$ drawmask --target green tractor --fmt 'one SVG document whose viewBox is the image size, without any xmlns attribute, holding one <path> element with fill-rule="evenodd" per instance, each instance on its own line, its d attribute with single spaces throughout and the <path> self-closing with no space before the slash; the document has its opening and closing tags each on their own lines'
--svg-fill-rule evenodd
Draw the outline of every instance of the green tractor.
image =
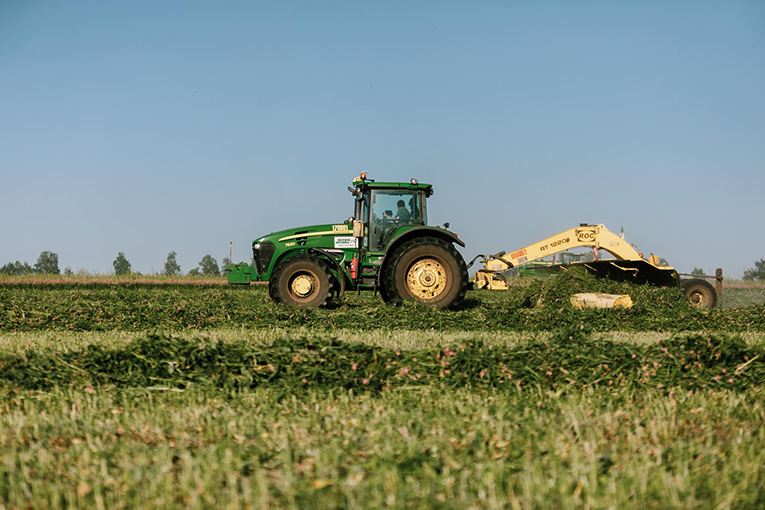
<svg viewBox="0 0 765 510">
<path fill-rule="evenodd" d="M 448 223 L 441 227 L 427 226 L 426 199 L 433 194 L 433 186 L 413 179 L 409 182 L 375 182 L 362 173 L 348 188 L 355 198 L 354 215 L 343 223 L 317 225 L 284 230 L 263 236 L 253 242 L 253 266 L 243 262 L 227 266 L 229 283 L 246 285 L 259 281 L 268 282 L 270 296 L 277 303 L 303 307 L 328 306 L 347 290 L 372 290 L 379 293 L 385 302 L 414 301 L 438 308 L 457 307 L 462 301 L 468 287 L 467 268 L 463 258 L 453 245 L 465 246 L 464 242 L 448 229 Z"/>
</svg>

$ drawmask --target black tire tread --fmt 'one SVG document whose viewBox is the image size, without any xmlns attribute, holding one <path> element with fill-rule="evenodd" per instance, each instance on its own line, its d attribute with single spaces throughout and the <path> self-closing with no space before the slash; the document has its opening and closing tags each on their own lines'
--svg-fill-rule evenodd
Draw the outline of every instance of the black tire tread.
<svg viewBox="0 0 765 510">
<path fill-rule="evenodd" d="M 453 280 L 459 280 L 459 288 L 454 298 L 450 302 L 438 307 L 447 308 L 455 308 L 463 301 L 468 288 L 469 281 L 467 267 L 462 256 L 457 251 L 452 244 L 438 238 L 432 237 L 419 237 L 406 242 L 396 249 L 392 256 L 391 262 L 386 267 L 383 279 L 383 284 L 388 300 L 392 302 L 401 301 L 405 299 L 396 287 L 395 278 L 396 269 L 403 256 L 413 249 L 423 246 L 437 246 L 447 251 L 457 264 L 459 273 L 458 275 L 453 275 Z"/>
<path fill-rule="evenodd" d="M 299 254 L 290 257 L 281 262 L 275 270 L 269 282 L 269 294 L 273 301 L 279 304 L 290 306 L 305 306 L 307 305 L 293 304 L 285 301 L 285 297 L 281 295 L 279 288 L 279 283 L 285 272 L 291 264 L 302 262 L 309 262 L 317 265 L 323 271 L 327 278 L 328 283 L 327 290 L 327 294 L 324 300 L 316 306 L 324 308 L 331 306 L 335 296 L 336 281 L 327 264 L 320 259 L 314 256 L 306 254 Z"/>
<path fill-rule="evenodd" d="M 696 289 L 702 290 L 702 293 L 706 293 L 710 297 L 710 301 L 708 305 L 698 305 L 708 308 L 715 308 L 717 301 L 717 294 L 713 286 L 705 280 L 698 278 L 681 280 L 680 287 L 686 296 L 690 299 L 690 294 Z"/>
</svg>

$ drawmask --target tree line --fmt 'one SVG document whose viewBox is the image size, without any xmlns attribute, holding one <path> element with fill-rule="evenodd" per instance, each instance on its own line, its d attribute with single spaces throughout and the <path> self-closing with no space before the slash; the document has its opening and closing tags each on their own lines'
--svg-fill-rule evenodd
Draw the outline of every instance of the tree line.
<svg viewBox="0 0 765 510">
<path fill-rule="evenodd" d="M 13 275 L 44 274 L 50 274 L 57 275 L 61 274 L 58 254 L 50 251 L 43 251 L 39 256 L 36 263 L 32 266 L 28 263 L 19 261 L 9 262 L 0 268 L 0 274 Z M 187 274 L 192 275 L 219 276 L 230 263 L 229 257 L 224 257 L 219 265 L 215 258 L 208 254 L 203 257 L 198 266 L 190 270 Z M 112 264 L 116 275 L 120 276 L 133 274 L 132 265 L 126 257 L 123 252 L 119 252 Z M 174 250 L 168 253 L 161 275 L 177 276 L 182 274 L 180 266 L 177 261 L 177 254 Z M 63 274 L 68 275 L 72 274 L 71 268 L 66 268 Z"/>
</svg>

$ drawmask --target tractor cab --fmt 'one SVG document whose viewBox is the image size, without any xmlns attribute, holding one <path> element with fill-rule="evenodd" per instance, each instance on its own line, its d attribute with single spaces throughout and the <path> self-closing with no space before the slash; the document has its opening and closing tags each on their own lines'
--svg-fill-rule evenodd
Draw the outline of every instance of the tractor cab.
<svg viewBox="0 0 765 510">
<path fill-rule="evenodd" d="M 348 188 L 356 196 L 354 220 L 364 225 L 361 247 L 369 253 L 383 253 L 390 242 L 398 233 L 427 225 L 426 198 L 433 194 L 432 185 L 419 183 L 416 179 L 411 179 L 409 183 L 393 182 L 376 182 L 367 178 L 364 172 L 354 180 L 355 188 Z"/>
</svg>

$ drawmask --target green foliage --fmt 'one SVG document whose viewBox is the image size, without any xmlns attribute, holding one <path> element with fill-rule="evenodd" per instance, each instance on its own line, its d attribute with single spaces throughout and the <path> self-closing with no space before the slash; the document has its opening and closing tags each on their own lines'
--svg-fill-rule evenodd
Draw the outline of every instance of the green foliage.
<svg viewBox="0 0 765 510">
<path fill-rule="evenodd" d="M 762 447 L 763 404 L 761 392 L 711 391 L 672 395 L 661 391 L 636 391 L 592 388 L 585 392 L 489 391 L 414 388 L 380 392 L 300 390 L 296 396 L 265 387 L 252 391 L 209 392 L 202 390 L 169 391 L 157 386 L 143 390 L 57 388 L 47 393 L 22 392 L 0 402 L 0 450 L 4 459 L 0 499 L 7 508 L 370 508 L 763 508 L 762 467 L 765 463 L 765 451 Z"/>
<path fill-rule="evenodd" d="M 118 276 L 130 274 L 132 269 L 131 263 L 127 260 L 123 252 L 119 252 L 117 258 L 113 261 L 113 265 L 115 273 Z"/>
<path fill-rule="evenodd" d="M 333 309 L 302 309 L 276 305 L 269 299 L 267 286 L 189 285 L 128 283 L 46 284 L 22 283 L 0 285 L 0 331 L 137 331 L 155 328 L 178 330 L 242 327 L 257 329 L 307 327 L 323 331 L 346 329 L 369 331 L 379 330 L 490 331 L 548 331 L 552 328 L 577 327 L 583 323 L 598 331 L 765 331 L 765 303 L 738 309 L 718 309 L 708 310 L 693 308 L 678 289 L 641 286 L 596 279 L 586 275 L 567 274 L 535 282 L 523 287 L 515 287 L 508 291 L 470 291 L 463 306 L 457 310 L 437 310 L 410 303 L 395 306 L 385 304 L 371 293 L 348 293 Z M 574 309 L 569 302 L 569 295 L 586 290 L 630 295 L 635 304 L 632 309 Z"/>
<path fill-rule="evenodd" d="M 164 266 L 163 274 L 169 276 L 179 275 L 181 273 L 181 269 L 176 259 L 177 255 L 175 251 L 172 251 L 168 253 L 167 259 Z"/>
<path fill-rule="evenodd" d="M 703 269 L 701 268 L 695 267 L 691 272 L 690 274 L 695 275 L 705 275 L 705 273 Z"/>
<path fill-rule="evenodd" d="M 34 272 L 40 274 L 60 274 L 59 264 L 58 266 L 59 259 L 58 254 L 48 251 L 43 251 L 39 256 L 37 261 L 34 266 Z"/>
<path fill-rule="evenodd" d="M 756 267 L 745 270 L 743 277 L 744 280 L 756 280 L 765 281 L 765 259 L 761 259 L 754 262 L 755 266 Z"/>
<path fill-rule="evenodd" d="M 548 340 L 533 341 L 516 346 L 484 346 L 479 339 L 460 344 L 408 351 L 316 338 L 281 338 L 269 345 L 248 345 L 242 342 L 223 343 L 150 335 L 115 349 L 92 345 L 84 350 L 75 349 L 62 353 L 49 349 L 33 350 L 20 354 L 0 354 L 0 385 L 10 389 L 49 390 L 56 386 L 88 386 L 145 387 L 160 384 L 167 387 L 182 388 L 199 385 L 225 389 L 252 389 L 263 386 L 280 388 L 287 393 L 313 388 L 380 392 L 400 387 L 511 389 L 581 391 L 589 387 L 681 389 L 685 391 L 712 389 L 742 391 L 765 384 L 765 347 L 750 346 L 736 337 L 701 335 L 682 336 L 655 344 L 637 345 L 598 339 L 581 327 L 559 331 Z"/>
<path fill-rule="evenodd" d="M 0 267 L 0 274 L 13 275 L 21 275 L 32 274 L 34 271 L 32 267 L 28 263 L 24 262 L 17 261 L 13 263 L 10 262 Z"/>
<path fill-rule="evenodd" d="M 673 315 L 680 311 L 687 313 L 693 312 L 693 308 L 682 292 L 676 288 L 662 288 L 646 285 L 637 285 L 626 282 L 620 282 L 604 278 L 600 279 L 582 268 L 573 268 L 558 274 L 552 278 L 544 278 L 538 279 L 525 286 L 513 291 L 510 297 L 511 306 L 519 309 L 532 308 L 537 315 L 544 315 L 555 321 L 554 315 L 565 316 L 567 311 L 573 311 L 569 300 L 573 294 L 587 292 L 598 292 L 612 294 L 625 294 L 630 296 L 635 304 L 632 310 L 611 310 L 606 313 L 620 315 L 624 312 L 635 318 L 640 317 L 649 321 L 652 314 L 666 314 L 670 308 Z"/>
<path fill-rule="evenodd" d="M 675 495 L 694 507 L 729 505 L 745 508 L 762 506 L 757 478 L 765 461 L 759 433 L 765 413 L 760 393 L 765 377 L 765 349 L 725 335 L 688 335 L 640 345 L 604 340 L 580 327 L 560 330 L 546 340 L 531 340 L 515 346 L 484 346 L 467 336 L 457 344 L 402 350 L 300 335 L 286 335 L 266 344 L 250 344 L 245 331 L 225 342 L 147 334 L 114 346 L 92 343 L 78 349 L 59 345 L 0 355 L 0 448 L 6 462 L 21 468 L 6 470 L 0 496 L 9 506 L 24 502 L 75 501 L 88 506 L 132 507 L 149 500 L 161 507 L 240 507 L 252 503 L 259 507 L 379 507 L 409 501 L 436 507 L 447 500 L 459 507 L 478 507 L 490 492 L 495 506 L 581 507 L 678 506 Z M 138 476 L 154 483 L 133 483 Z M 666 476 L 693 471 L 694 476 Z M 578 491 L 583 475 L 589 482 Z"/>
<path fill-rule="evenodd" d="M 214 275 L 216 276 L 220 276 L 220 269 L 217 262 L 211 255 L 207 254 L 202 259 L 199 264 L 199 266 L 203 275 L 210 276 Z"/>
<path fill-rule="evenodd" d="M 378 295 L 347 293 L 333 310 L 300 309 L 274 305 L 265 286 L 186 285 L 97 280 L 86 283 L 23 283 L 30 278 L 4 278 L 0 287 L 0 450 L 0 499 L 6 507 L 311 508 L 608 508 L 762 508 L 762 467 L 765 463 L 761 429 L 765 414 L 761 391 L 765 381 L 765 342 L 751 342 L 753 331 L 765 331 L 765 305 L 710 311 L 692 308 L 678 290 L 621 284 L 573 272 L 502 292 L 470 292 L 461 310 L 435 310 L 414 304 L 384 305 Z M 631 310 L 574 310 L 567 301 L 573 291 L 628 293 L 636 304 Z M 745 331 L 748 343 L 728 332 Z M 671 330 L 697 333 L 656 334 Z"/>
</svg>

